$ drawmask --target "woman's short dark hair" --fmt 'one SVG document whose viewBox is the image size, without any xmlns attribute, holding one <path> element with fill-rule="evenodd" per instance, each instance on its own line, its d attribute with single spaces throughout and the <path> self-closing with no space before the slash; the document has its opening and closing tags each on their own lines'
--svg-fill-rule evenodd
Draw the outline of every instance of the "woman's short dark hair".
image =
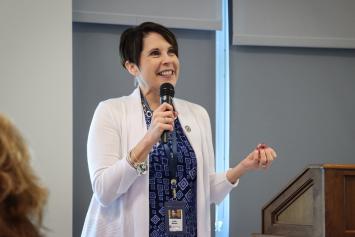
<svg viewBox="0 0 355 237">
<path fill-rule="evenodd" d="M 176 38 L 174 34 L 167 28 L 159 24 L 151 22 L 145 22 L 137 26 L 129 28 L 125 30 L 122 34 L 120 38 L 120 43 L 119 47 L 122 66 L 125 68 L 125 64 L 127 61 L 136 64 L 139 68 L 140 64 L 140 55 L 143 49 L 143 40 L 149 33 L 154 32 L 159 34 L 170 44 L 171 44 L 177 56 L 178 56 L 178 46 Z"/>
</svg>

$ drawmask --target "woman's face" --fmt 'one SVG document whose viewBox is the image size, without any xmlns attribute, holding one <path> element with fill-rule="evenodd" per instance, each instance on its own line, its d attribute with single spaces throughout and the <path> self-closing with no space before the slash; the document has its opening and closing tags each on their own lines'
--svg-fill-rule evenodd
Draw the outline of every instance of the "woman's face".
<svg viewBox="0 0 355 237">
<path fill-rule="evenodd" d="M 179 74 L 179 60 L 172 45 L 165 40 L 160 34 L 154 32 L 150 32 L 143 40 L 143 48 L 140 57 L 140 67 L 138 68 L 136 77 L 138 80 L 140 86 L 144 93 L 145 94 L 152 92 L 155 94 L 159 95 L 160 85 L 166 82 L 172 83 L 175 87 Z"/>
</svg>

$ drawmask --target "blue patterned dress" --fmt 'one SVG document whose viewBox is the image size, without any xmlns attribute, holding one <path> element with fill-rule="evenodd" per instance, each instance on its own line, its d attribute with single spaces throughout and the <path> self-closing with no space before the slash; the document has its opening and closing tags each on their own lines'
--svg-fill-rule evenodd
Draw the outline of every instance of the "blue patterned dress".
<svg viewBox="0 0 355 237">
<path fill-rule="evenodd" d="M 197 164 L 195 153 L 190 143 L 185 135 L 178 119 L 175 120 L 174 128 L 176 136 L 177 148 L 177 184 L 176 195 L 178 201 L 184 201 L 186 204 L 185 208 L 186 212 L 186 237 L 192 237 L 197 236 L 196 192 Z M 149 155 L 149 186 L 150 228 L 149 232 L 151 237 L 171 236 L 166 234 L 165 225 L 165 209 L 164 204 L 172 198 L 169 173 L 168 158 L 165 152 L 163 144 L 159 143 L 153 146 L 153 148 Z M 148 129 L 151 122 L 151 111 L 145 111 L 145 120 Z M 172 139 L 169 139 L 170 150 L 172 150 Z"/>
</svg>

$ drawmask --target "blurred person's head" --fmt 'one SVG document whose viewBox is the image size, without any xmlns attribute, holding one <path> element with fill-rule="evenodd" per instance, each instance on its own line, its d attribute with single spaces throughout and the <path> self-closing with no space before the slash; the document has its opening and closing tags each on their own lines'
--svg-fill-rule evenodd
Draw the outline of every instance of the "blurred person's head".
<svg viewBox="0 0 355 237">
<path fill-rule="evenodd" d="M 12 123 L 4 116 L 0 113 L 0 236 L 5 237 L 17 236 L 20 237 L 24 236 L 28 237 L 37 236 L 41 236 L 43 211 L 47 198 L 47 189 L 42 187 L 30 164 L 30 155 L 26 144 L 20 133 Z"/>
</svg>

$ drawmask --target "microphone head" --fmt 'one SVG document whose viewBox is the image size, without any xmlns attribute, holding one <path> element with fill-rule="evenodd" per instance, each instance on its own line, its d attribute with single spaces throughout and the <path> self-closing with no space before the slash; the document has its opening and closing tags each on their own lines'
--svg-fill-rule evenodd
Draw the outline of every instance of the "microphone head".
<svg viewBox="0 0 355 237">
<path fill-rule="evenodd" d="M 161 97 L 165 96 L 174 97 L 175 92 L 174 90 L 174 86 L 170 83 L 163 83 L 160 87 L 160 95 Z"/>
</svg>

